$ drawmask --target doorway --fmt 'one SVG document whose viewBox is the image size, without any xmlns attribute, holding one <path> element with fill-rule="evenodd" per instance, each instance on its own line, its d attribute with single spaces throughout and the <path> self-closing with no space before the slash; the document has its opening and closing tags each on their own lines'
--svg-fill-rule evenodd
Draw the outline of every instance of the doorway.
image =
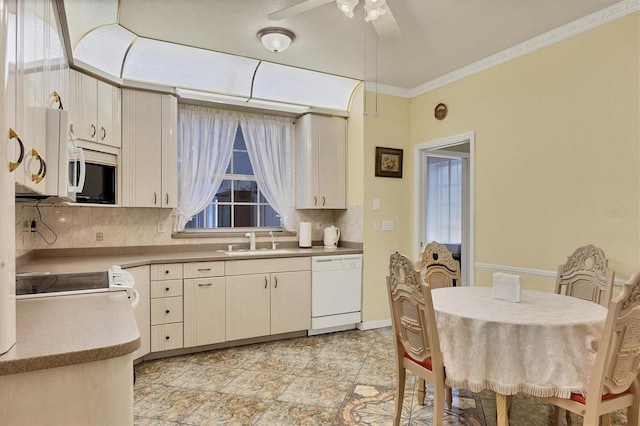
<svg viewBox="0 0 640 426">
<path fill-rule="evenodd" d="M 473 286 L 474 255 L 473 200 L 474 132 L 469 132 L 416 145 L 414 149 L 414 200 L 414 228 L 416 237 L 414 241 L 416 259 L 418 258 L 424 245 L 434 240 L 446 245 L 460 263 L 462 286 Z"/>
</svg>

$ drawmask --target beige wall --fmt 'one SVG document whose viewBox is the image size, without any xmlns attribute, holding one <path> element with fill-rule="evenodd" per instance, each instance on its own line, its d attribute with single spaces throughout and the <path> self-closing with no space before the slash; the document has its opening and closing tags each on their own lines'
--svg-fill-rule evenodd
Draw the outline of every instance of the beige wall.
<svg viewBox="0 0 640 426">
<path fill-rule="evenodd" d="M 389 319 L 389 311 L 385 278 L 388 272 L 389 255 L 397 250 L 409 254 L 411 247 L 411 178 L 412 174 L 411 151 L 409 141 L 409 100 L 392 96 L 378 95 L 378 108 L 379 116 L 375 118 L 375 94 L 367 92 L 367 115 L 364 120 L 364 155 L 362 159 L 364 182 L 364 218 L 363 313 L 363 322 Z M 402 179 L 381 177 L 374 177 L 375 146 L 404 149 L 404 167 Z M 393 220 L 395 225 L 394 231 L 374 231 L 374 221 Z M 373 199 L 380 199 L 381 210 L 373 211 Z"/>
<path fill-rule="evenodd" d="M 412 99 L 410 111 L 411 143 L 415 144 L 469 131 L 475 131 L 475 261 L 486 263 L 554 271 L 577 246 L 595 244 L 604 250 L 618 278 L 627 278 L 640 267 L 640 107 L 639 13 L 635 13 Z M 524 287 L 553 290 L 554 277 L 524 275 Z M 447 103 L 449 110 L 447 118 L 440 122 L 433 119 L 433 108 L 440 102 Z M 477 285 L 490 279 L 489 271 L 476 269 Z"/>
</svg>

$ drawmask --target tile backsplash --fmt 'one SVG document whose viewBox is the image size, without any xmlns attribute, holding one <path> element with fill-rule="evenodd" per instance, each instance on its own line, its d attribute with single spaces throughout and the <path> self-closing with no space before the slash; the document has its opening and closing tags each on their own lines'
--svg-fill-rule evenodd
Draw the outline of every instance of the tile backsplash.
<svg viewBox="0 0 640 426">
<path fill-rule="evenodd" d="M 231 243 L 243 244 L 247 242 L 245 237 L 172 238 L 173 210 L 169 209 L 58 205 L 51 205 L 28 203 L 16 203 L 16 251 L 18 257 L 34 249 L 143 246 L 182 244 Z M 348 210 L 297 210 L 297 222 L 308 221 L 314 223 L 312 241 L 323 241 L 323 227 L 331 225 L 341 226 L 342 240 L 354 242 L 362 242 L 362 206 L 350 206 Z M 278 236 L 275 241 L 286 242 L 297 242 L 297 235 Z M 35 232 L 30 232 L 30 223 L 35 220 Z M 258 238 L 258 245 L 269 238 Z"/>
</svg>

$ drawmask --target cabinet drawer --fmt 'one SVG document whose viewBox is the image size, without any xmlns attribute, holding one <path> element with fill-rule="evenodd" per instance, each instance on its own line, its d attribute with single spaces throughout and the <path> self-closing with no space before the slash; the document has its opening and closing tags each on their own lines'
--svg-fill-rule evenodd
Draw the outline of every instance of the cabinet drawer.
<svg viewBox="0 0 640 426">
<path fill-rule="evenodd" d="M 183 267 L 182 263 L 172 263 L 170 264 L 157 264 L 151 265 L 151 280 L 154 281 L 172 279 L 183 279 Z"/>
<path fill-rule="evenodd" d="M 172 297 L 177 296 L 181 296 L 183 293 L 183 284 L 182 280 L 164 280 L 160 281 L 155 281 L 151 282 L 151 298 Z"/>
<path fill-rule="evenodd" d="M 173 323 L 175 324 L 155 325 L 151 327 L 151 352 L 155 352 L 180 348 L 183 348 L 183 336 L 182 323 Z"/>
<path fill-rule="evenodd" d="M 220 276 L 224 276 L 225 272 L 224 267 L 224 261 L 213 261 L 209 262 L 202 262 L 184 263 L 184 278 L 199 278 Z"/>
<path fill-rule="evenodd" d="M 183 321 L 183 305 L 182 297 L 170 297 L 166 298 L 151 299 L 151 324 L 154 325 L 181 322 Z"/>
</svg>

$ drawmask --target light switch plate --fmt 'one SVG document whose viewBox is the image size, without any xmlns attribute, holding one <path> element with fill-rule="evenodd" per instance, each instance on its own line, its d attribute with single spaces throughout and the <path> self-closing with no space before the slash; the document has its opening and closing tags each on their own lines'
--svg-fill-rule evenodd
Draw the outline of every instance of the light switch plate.
<svg viewBox="0 0 640 426">
<path fill-rule="evenodd" d="M 380 199 L 374 199 L 373 202 L 373 210 L 380 210 Z"/>
</svg>

